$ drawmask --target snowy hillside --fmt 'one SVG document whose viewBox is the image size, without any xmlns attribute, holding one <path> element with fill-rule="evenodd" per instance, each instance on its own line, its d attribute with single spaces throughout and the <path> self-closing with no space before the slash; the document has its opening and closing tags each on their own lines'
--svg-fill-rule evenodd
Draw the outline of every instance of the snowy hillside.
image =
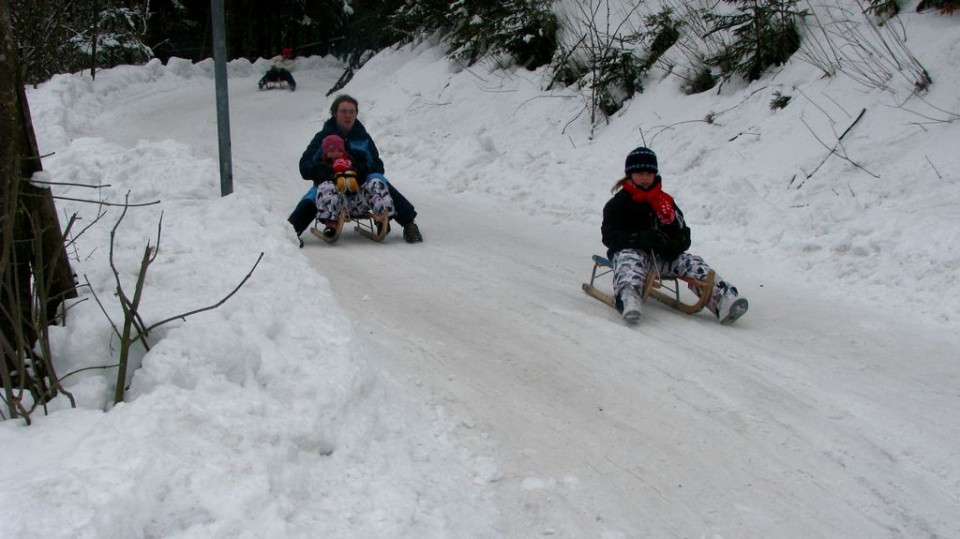
<svg viewBox="0 0 960 539">
<path fill-rule="evenodd" d="M 396 230 L 380 245 L 348 232 L 332 247 L 308 235 L 301 251 L 285 219 L 307 186 L 296 169 L 300 154 L 328 114 L 328 92 L 343 68 L 330 58 L 299 58 L 296 92 L 256 90 L 266 62 L 233 61 L 229 67 L 235 193 L 220 199 L 212 62 L 122 67 L 89 76 L 60 75 L 28 94 L 48 180 L 103 188 L 56 187 L 59 196 L 161 204 L 132 209 L 122 222 L 114 254 L 128 287 L 163 214 L 159 256 L 149 272 L 143 313 L 152 322 L 217 302 L 265 255 L 250 281 L 221 308 L 163 326 L 139 352 L 125 403 L 112 407 L 114 370 L 86 370 L 66 378 L 78 409 L 64 401 L 29 427 L 15 421 L 0 422 L 0 446 L 13 462 L 0 477 L 3 537 L 948 537 L 960 535 L 960 396 L 956 393 L 959 307 L 948 296 L 960 271 L 960 153 L 960 30 L 955 19 L 905 10 L 901 19 L 909 48 L 935 81 L 922 97 L 867 87 L 848 77 L 822 78 L 816 67 L 797 59 L 751 84 L 730 82 L 711 92 L 686 96 L 676 75 L 654 69 L 640 94 L 607 123 L 591 126 L 576 88 L 543 91 L 549 73 L 452 65 L 434 41 L 379 53 L 344 89 L 360 100 L 360 119 L 377 140 L 391 180 L 417 207 L 424 244 L 407 245 Z M 665 188 L 685 211 L 699 253 L 751 300 L 750 312 L 734 326 L 722 327 L 708 312 L 687 316 L 651 303 L 635 328 L 580 290 L 600 245 L 600 212 L 631 148 L 645 144 L 657 151 Z M 60 374 L 116 363 L 116 338 L 88 288 L 52 342 Z M 106 207 L 106 216 L 78 240 L 73 267 L 118 320 L 107 246 L 119 209 Z M 57 208 L 92 223 L 97 207 L 60 200 Z M 775 92 L 793 97 L 785 109 L 770 108 Z"/>
</svg>

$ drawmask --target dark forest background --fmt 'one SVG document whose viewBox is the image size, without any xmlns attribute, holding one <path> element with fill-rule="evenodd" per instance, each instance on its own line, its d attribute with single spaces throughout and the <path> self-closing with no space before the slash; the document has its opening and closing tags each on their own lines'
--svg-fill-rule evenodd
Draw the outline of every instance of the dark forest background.
<svg viewBox="0 0 960 539">
<path fill-rule="evenodd" d="M 212 56 L 210 0 L 10 0 L 12 21 L 25 82 L 35 84 L 59 73 L 82 71 L 94 65 L 99 68 L 141 63 L 155 57 L 163 61 L 175 56 L 196 61 Z M 286 47 L 292 47 L 297 55 L 334 55 L 347 61 L 365 50 L 378 50 L 400 39 L 391 29 L 390 18 L 404 6 L 407 0 L 351 0 L 352 9 L 345 12 L 343 0 L 224 0 L 228 58 L 254 60 L 259 57 L 270 58 Z"/>
</svg>

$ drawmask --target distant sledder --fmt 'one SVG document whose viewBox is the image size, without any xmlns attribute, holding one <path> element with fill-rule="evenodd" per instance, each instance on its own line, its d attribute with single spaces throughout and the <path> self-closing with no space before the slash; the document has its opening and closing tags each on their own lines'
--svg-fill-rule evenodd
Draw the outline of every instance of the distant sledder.
<svg viewBox="0 0 960 539">
<path fill-rule="evenodd" d="M 625 177 L 619 180 L 611 191 L 615 194 L 604 207 L 601 231 L 603 244 L 608 248 L 606 258 L 595 255 L 590 282 L 582 285 L 583 291 L 621 311 L 624 320 L 632 325 L 640 320 L 645 299 L 651 296 L 683 312 L 692 314 L 706 308 L 715 314 L 723 325 L 732 324 L 748 310 L 748 300 L 738 296 L 737 288 L 718 276 L 700 257 L 686 252 L 690 245 L 690 230 L 685 223 L 682 212 L 670 195 L 663 191 L 655 152 L 645 147 L 638 147 L 627 156 L 625 164 Z M 596 278 L 608 273 L 613 273 L 613 296 L 602 292 L 596 285 Z M 680 292 L 681 280 L 698 299 L 692 302 L 683 302 Z"/>
<path fill-rule="evenodd" d="M 294 68 L 293 48 L 283 48 L 280 54 L 270 59 L 271 67 L 259 81 L 257 86 L 260 90 L 276 88 L 289 88 L 290 91 L 295 91 L 296 87 L 296 83 L 291 73 Z"/>
</svg>

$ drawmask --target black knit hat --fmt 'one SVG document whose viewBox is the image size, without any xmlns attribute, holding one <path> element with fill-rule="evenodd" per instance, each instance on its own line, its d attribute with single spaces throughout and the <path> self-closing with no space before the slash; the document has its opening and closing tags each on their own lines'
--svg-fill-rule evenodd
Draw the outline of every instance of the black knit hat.
<svg viewBox="0 0 960 539">
<path fill-rule="evenodd" d="M 647 171 L 658 174 L 658 167 L 656 154 L 648 148 L 644 147 L 639 147 L 630 152 L 625 161 L 625 175 L 629 176 L 632 172 Z"/>
</svg>

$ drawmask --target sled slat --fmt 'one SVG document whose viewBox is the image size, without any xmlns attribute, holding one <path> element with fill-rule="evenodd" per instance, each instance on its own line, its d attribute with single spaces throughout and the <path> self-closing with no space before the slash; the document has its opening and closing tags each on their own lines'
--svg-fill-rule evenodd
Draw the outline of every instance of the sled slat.
<svg viewBox="0 0 960 539">
<path fill-rule="evenodd" d="M 701 281 L 693 279 L 675 278 L 671 278 L 665 279 L 674 283 L 674 289 L 663 285 L 663 281 L 655 279 L 656 284 L 648 289 L 647 293 L 656 299 L 682 312 L 689 314 L 693 314 L 702 310 L 711 297 L 715 279 L 715 273 L 711 270 L 705 281 Z M 679 300 L 680 287 L 680 282 L 691 283 L 700 288 L 700 294 L 697 302 L 691 304 L 683 302 Z M 659 288 L 666 288 L 675 294 L 669 295 L 659 290 Z"/>
<path fill-rule="evenodd" d="M 615 307 L 615 301 L 613 297 L 601 291 L 592 285 L 587 283 L 583 283 L 582 288 L 586 293 L 595 298 L 603 302 L 612 307 Z"/>
<path fill-rule="evenodd" d="M 612 268 L 612 264 L 609 259 L 599 255 L 593 255 L 592 258 L 593 262 L 597 265 L 608 267 Z"/>
</svg>

